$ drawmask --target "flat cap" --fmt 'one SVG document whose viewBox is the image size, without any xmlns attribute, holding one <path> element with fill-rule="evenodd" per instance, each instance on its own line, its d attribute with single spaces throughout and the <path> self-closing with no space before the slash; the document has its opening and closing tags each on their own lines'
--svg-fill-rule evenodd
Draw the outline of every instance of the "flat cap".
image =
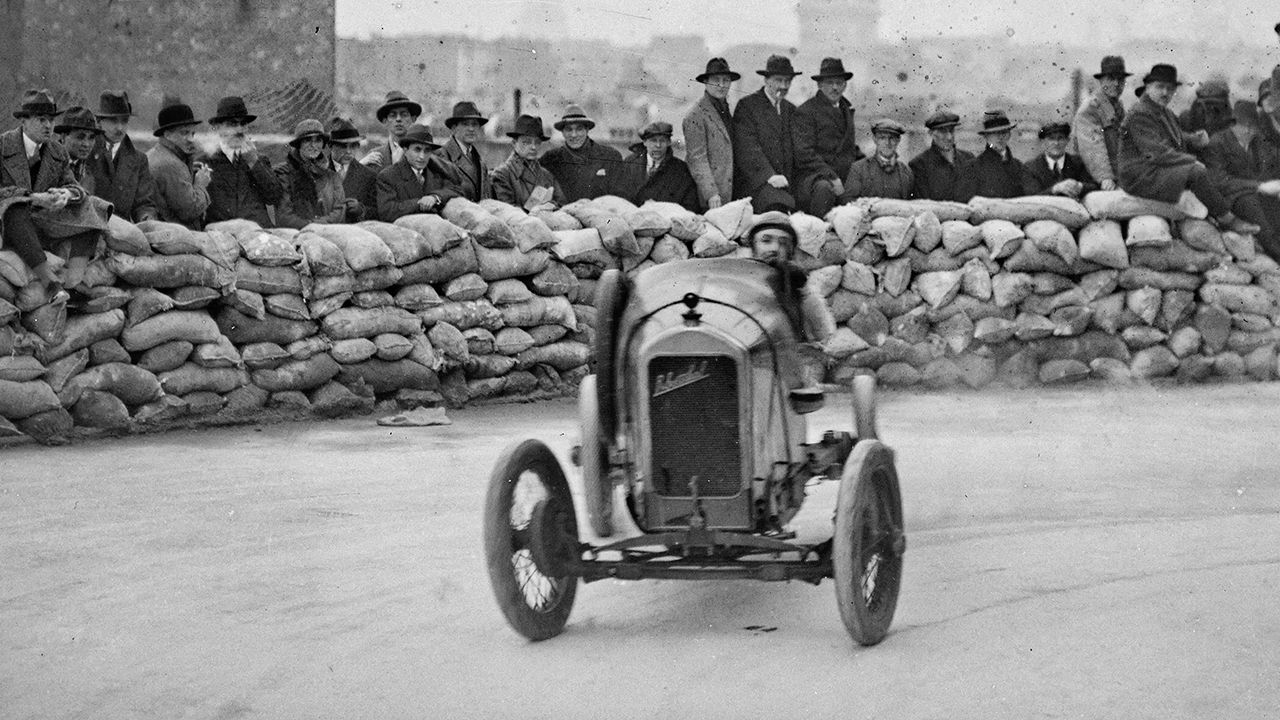
<svg viewBox="0 0 1280 720">
<path fill-rule="evenodd" d="M 669 138 L 673 135 L 673 126 L 669 123 L 661 121 L 655 121 L 644 126 L 639 132 L 640 139 L 648 139 L 655 136 L 665 136 Z"/>
<path fill-rule="evenodd" d="M 871 131 L 873 135 L 881 133 L 893 134 L 899 136 L 905 134 L 905 129 L 903 125 L 895 120 L 888 118 L 882 118 L 877 120 L 872 124 Z"/>
<path fill-rule="evenodd" d="M 925 127 L 930 130 L 957 126 L 960 120 L 958 115 L 949 111 L 939 110 L 931 115 L 925 122 Z"/>
</svg>

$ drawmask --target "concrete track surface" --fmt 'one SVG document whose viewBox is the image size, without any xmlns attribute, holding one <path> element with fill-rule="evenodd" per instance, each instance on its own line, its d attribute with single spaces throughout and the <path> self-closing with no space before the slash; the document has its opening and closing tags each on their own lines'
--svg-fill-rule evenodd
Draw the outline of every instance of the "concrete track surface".
<svg viewBox="0 0 1280 720">
<path fill-rule="evenodd" d="M 481 551 L 481 506 L 491 464 L 507 442 L 541 437 L 565 460 L 577 430 L 572 401 L 455 410 L 448 428 L 382 428 L 370 418 L 191 431 L 88 442 L 60 448 L 0 446 L 0 718 L 984 718 L 1275 718 L 1280 712 L 1280 384 L 1212 387 L 1048 390 L 977 394 L 883 394 L 881 436 L 897 450 L 909 534 L 905 576 L 892 633 L 874 649 L 854 646 L 840 625 L 832 584 L 606 580 L 581 587 L 566 633 L 548 642 L 528 643 L 507 628 L 491 596 Z M 833 397 L 810 426 L 848 428 L 848 398 Z M 806 508 L 829 522 L 832 492 L 822 485 Z"/>
</svg>

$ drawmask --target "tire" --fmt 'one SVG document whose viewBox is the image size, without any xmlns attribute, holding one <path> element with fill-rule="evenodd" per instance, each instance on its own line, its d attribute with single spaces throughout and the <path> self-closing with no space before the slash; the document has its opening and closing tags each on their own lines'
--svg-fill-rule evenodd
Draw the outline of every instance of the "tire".
<svg viewBox="0 0 1280 720">
<path fill-rule="evenodd" d="M 508 447 L 499 458 L 490 477 L 484 508 L 484 542 L 486 563 L 495 598 L 504 616 L 515 631 L 533 641 L 548 639 L 561 633 L 571 612 L 578 582 L 577 576 L 548 577 L 539 570 L 530 547 L 530 525 L 539 501 L 554 497 L 558 521 L 576 544 L 577 527 L 570 490 L 558 460 L 546 445 L 536 440 L 527 440 Z"/>
<path fill-rule="evenodd" d="M 861 440 L 878 439 L 878 426 L 876 412 L 876 381 L 874 376 L 868 375 L 861 375 L 853 378 L 852 393 L 856 436 Z"/>
<path fill-rule="evenodd" d="M 878 441 L 861 439 L 855 446 L 846 463 L 839 490 L 832 549 L 837 601 L 841 618 L 851 637 L 862 646 L 876 645 L 884 638 L 892 622 L 900 587 L 905 543 L 898 483 L 892 450 Z"/>
<path fill-rule="evenodd" d="M 602 274 L 598 281 L 594 300 L 597 320 L 594 351 L 597 403 L 599 423 L 599 434 L 607 446 L 611 442 L 616 432 L 617 405 L 616 396 L 618 326 L 626 300 L 625 278 L 619 269 L 609 269 Z"/>
<path fill-rule="evenodd" d="M 580 383 L 578 399 L 578 414 L 580 426 L 580 462 L 582 471 L 584 500 L 589 524 L 592 530 L 598 537 L 605 538 L 613 536 L 613 486 L 608 474 L 607 449 L 601 439 L 599 421 L 598 398 L 596 389 L 597 375 L 586 375 Z"/>
</svg>

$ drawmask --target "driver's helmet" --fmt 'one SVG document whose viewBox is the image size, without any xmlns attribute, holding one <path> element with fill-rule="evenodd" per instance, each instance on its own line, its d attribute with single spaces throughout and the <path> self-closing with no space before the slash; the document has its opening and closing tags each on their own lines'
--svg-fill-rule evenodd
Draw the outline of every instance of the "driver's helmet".
<svg viewBox="0 0 1280 720">
<path fill-rule="evenodd" d="M 791 240 L 786 247 L 786 255 L 785 260 L 789 260 L 793 257 L 798 238 L 795 230 L 788 216 L 780 211 L 769 211 L 760 215 L 751 226 L 747 234 L 748 243 L 752 244 L 757 233 L 766 229 L 775 229 L 784 231 Z"/>
</svg>

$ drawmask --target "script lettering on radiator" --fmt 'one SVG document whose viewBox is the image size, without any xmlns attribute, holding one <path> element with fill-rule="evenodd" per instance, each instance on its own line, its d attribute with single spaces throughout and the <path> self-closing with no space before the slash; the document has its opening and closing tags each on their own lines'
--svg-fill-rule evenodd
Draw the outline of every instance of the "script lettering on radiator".
<svg viewBox="0 0 1280 720">
<path fill-rule="evenodd" d="M 710 373 L 707 370 L 707 361 L 703 360 L 691 363 L 686 370 L 668 372 L 657 375 L 654 380 L 652 396 L 656 397 L 689 385 L 710 377 Z"/>
</svg>

